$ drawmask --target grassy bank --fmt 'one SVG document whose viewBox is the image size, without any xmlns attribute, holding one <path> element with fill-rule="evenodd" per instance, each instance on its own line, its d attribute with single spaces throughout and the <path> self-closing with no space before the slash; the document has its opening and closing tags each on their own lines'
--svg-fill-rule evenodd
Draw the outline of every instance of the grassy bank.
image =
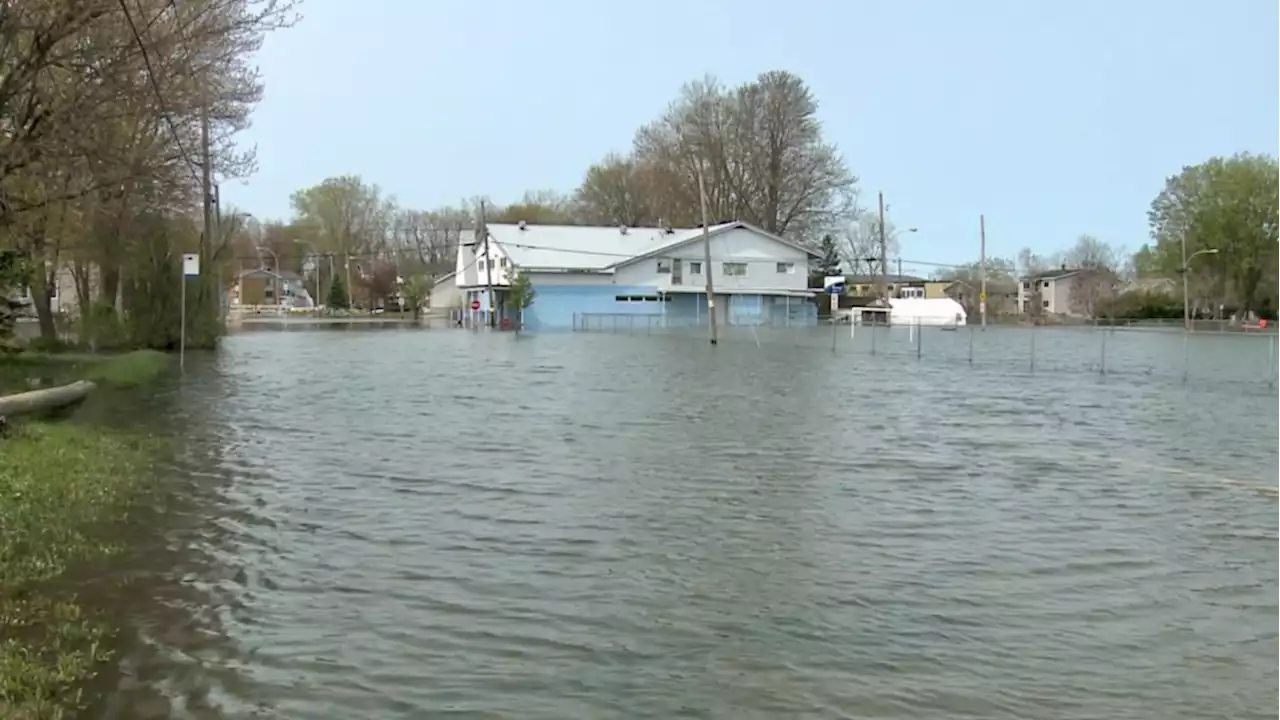
<svg viewBox="0 0 1280 720">
<path fill-rule="evenodd" d="M 59 385 L 79 380 L 90 380 L 104 387 L 133 388 L 143 386 L 155 381 L 175 365 L 175 360 L 168 354 L 152 350 L 141 350 L 120 354 L 40 353 L 28 352 L 0 357 L 0 394 L 21 392 L 32 388 L 30 384 L 33 379 L 39 380 L 41 386 Z"/>
<path fill-rule="evenodd" d="M 111 526 L 127 517 L 131 505 L 152 486 L 154 447 L 150 441 L 79 426 L 32 423 L 13 428 L 10 437 L 0 439 L 0 577 L 0 717 L 33 720 L 58 719 L 81 706 L 80 687 L 97 673 L 108 656 L 104 643 L 111 631 L 67 587 L 68 574 L 100 562 L 120 549 L 102 541 Z"/>
</svg>

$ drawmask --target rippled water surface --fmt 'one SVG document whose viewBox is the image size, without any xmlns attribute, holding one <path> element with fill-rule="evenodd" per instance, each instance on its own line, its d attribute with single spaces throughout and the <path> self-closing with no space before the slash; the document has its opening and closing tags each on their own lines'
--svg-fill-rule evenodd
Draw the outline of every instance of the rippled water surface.
<svg viewBox="0 0 1280 720">
<path fill-rule="evenodd" d="M 107 717 L 474 718 L 1273 718 L 1277 704 L 1277 402 L 1275 390 L 1252 392 L 1152 379 L 996 371 L 889 357 L 853 357 L 782 343 L 708 345 L 689 337 L 547 336 L 389 330 L 378 332 L 258 332 L 230 337 L 217 359 L 194 360 L 161 421 L 181 439 L 179 459 L 163 472 L 172 495 L 134 561 L 139 579 L 122 597 L 138 639 L 123 653 L 122 672 L 102 711 Z"/>
</svg>

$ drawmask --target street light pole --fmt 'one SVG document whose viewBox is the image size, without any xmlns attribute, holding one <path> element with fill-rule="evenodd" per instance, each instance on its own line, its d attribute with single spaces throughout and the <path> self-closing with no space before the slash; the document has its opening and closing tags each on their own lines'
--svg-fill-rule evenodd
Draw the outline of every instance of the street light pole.
<svg viewBox="0 0 1280 720">
<path fill-rule="evenodd" d="M 1189 292 L 1189 262 L 1199 255 L 1216 254 L 1220 251 L 1216 248 L 1210 248 L 1197 251 L 1188 256 L 1186 250 L 1186 234 L 1181 237 L 1182 271 L 1184 303 L 1184 330 L 1188 332 L 1195 332 L 1190 315 Z"/>
</svg>

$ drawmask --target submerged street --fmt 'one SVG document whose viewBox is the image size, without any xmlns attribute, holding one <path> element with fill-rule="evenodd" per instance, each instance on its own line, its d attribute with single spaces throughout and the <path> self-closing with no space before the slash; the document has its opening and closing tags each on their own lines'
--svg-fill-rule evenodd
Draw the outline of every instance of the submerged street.
<svg viewBox="0 0 1280 720">
<path fill-rule="evenodd" d="M 120 668 L 98 709 L 110 717 L 486 717 L 687 717 L 1262 718 L 1274 711 L 1276 699 L 1275 395 L 1216 385 L 1050 373 L 1030 375 L 831 353 L 821 332 L 810 349 L 770 341 L 709 347 L 692 338 L 389 331 L 374 332 L 250 332 L 229 337 L 218 356 L 188 358 L 187 375 L 134 420 L 182 438 L 177 456 L 162 471 L 166 499 L 135 525 L 116 603 L 129 626 Z"/>
</svg>

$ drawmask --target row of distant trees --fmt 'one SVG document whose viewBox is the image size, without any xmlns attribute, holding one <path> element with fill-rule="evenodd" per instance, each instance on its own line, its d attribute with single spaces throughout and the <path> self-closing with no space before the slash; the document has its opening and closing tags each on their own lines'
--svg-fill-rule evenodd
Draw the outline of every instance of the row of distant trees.
<svg viewBox="0 0 1280 720">
<path fill-rule="evenodd" d="M 228 259 L 232 222 L 206 237 L 202 234 L 205 172 L 214 181 L 248 174 L 254 168 L 254 154 L 236 150 L 233 137 L 246 126 L 263 89 L 251 57 L 266 34 L 295 20 L 290 0 L 33 0 L 0 3 L 0 344 L 12 333 L 13 297 L 28 285 L 45 341 L 58 340 L 50 299 L 58 272 L 70 271 L 81 310 L 81 333 L 116 343 L 164 348 L 178 344 L 181 254 L 199 252 L 205 274 L 188 287 L 189 328 L 192 345 L 211 344 L 217 338 L 217 277 Z"/>
<path fill-rule="evenodd" d="M 1241 154 L 1230 157 L 1215 157 L 1203 163 L 1187 167 L 1166 180 L 1165 186 L 1152 202 L 1148 212 L 1151 241 L 1132 254 L 1089 234 L 1081 235 L 1072 246 L 1056 254 L 1039 254 L 1024 248 L 1015 259 L 989 258 L 985 269 L 989 285 L 1014 289 L 1021 278 L 1061 268 L 1080 270 L 1073 278 L 1072 297 L 1076 312 L 1089 316 L 1140 317 L 1154 315 L 1181 317 L 1182 309 L 1183 241 L 1188 261 L 1186 271 L 1191 304 L 1214 311 L 1224 307 L 1230 312 L 1253 312 L 1273 318 L 1277 309 L 1280 200 L 1280 169 L 1274 156 Z M 977 287 L 982 269 L 977 261 L 937 272 L 935 277 L 963 281 Z"/>
<path fill-rule="evenodd" d="M 637 130 L 630 153 L 611 153 L 586 169 L 581 185 L 569 194 L 548 190 L 529 191 L 518 202 L 502 205 L 487 199 L 484 219 L 489 222 L 689 227 L 702 222 L 700 186 L 710 220 L 743 219 L 769 231 L 812 242 L 833 229 L 852 225 L 860 218 L 856 180 L 837 148 L 824 139 L 814 96 L 802 79 L 786 72 L 769 72 L 733 88 L 708 78 L 687 85 L 661 115 Z M 249 267 L 277 263 L 284 270 L 327 273 L 331 262 L 342 275 L 355 266 L 347 286 L 355 303 L 388 295 L 397 276 L 438 276 L 454 270 L 457 242 L 470 235 L 479 220 L 481 197 L 430 210 L 402 207 L 376 185 L 356 176 L 337 176 L 293 194 L 291 219 L 247 222 L 236 253 Z"/>
</svg>

